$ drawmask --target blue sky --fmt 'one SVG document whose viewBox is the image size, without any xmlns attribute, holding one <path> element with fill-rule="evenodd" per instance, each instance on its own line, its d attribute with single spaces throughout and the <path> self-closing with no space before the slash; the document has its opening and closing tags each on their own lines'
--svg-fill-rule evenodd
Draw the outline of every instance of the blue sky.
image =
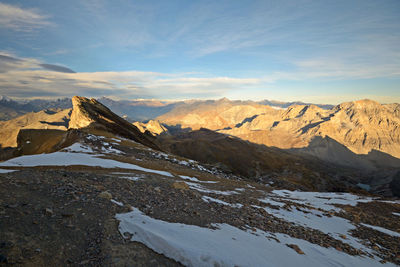
<svg viewBox="0 0 400 267">
<path fill-rule="evenodd" d="M 273 99 L 287 101 L 300 100 L 309 102 L 334 103 L 365 98 L 370 98 L 382 102 L 400 102 L 400 1 L 161 1 L 96 0 L 68 1 L 41 0 L 29 1 L 0 1 L 0 93 L 13 97 L 55 97 L 81 95 L 93 97 L 110 96 L 117 98 L 158 98 L 162 99 L 215 98 L 226 97 L 234 99 Z"/>
</svg>

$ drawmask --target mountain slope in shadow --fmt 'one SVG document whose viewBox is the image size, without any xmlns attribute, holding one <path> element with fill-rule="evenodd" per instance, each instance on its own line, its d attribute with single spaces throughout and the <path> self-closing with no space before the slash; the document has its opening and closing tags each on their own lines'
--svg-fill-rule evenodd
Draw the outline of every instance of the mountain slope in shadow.
<svg viewBox="0 0 400 267">
<path fill-rule="evenodd" d="M 315 136 L 311 141 L 307 147 L 301 148 L 295 148 L 288 150 L 295 153 L 311 155 L 330 163 L 371 171 L 381 169 L 400 168 L 400 159 L 394 157 L 386 153 L 375 150 L 370 151 L 368 154 L 356 154 L 343 145 L 328 136 L 323 137 L 319 136 Z"/>
<path fill-rule="evenodd" d="M 263 183 L 280 183 L 287 188 L 293 185 L 295 189 L 299 187 L 304 190 L 341 191 L 355 190 L 360 183 L 374 183 L 374 189 L 379 187 L 380 192 L 389 195 L 393 193 L 389 187 L 393 174 L 400 170 L 400 160 L 382 152 L 374 151 L 366 155 L 356 154 L 329 137 L 316 137 L 307 148 L 291 149 L 282 149 L 253 143 L 236 137 L 218 133 L 207 129 L 200 130 L 177 134 L 170 136 L 158 136 L 157 139 L 160 145 L 164 150 L 174 154 L 195 160 L 205 164 L 209 164 L 240 176 L 244 179 L 253 180 Z M 374 180 L 369 179 L 373 174 Z"/>
<path fill-rule="evenodd" d="M 263 183 L 273 182 L 279 184 L 287 188 L 301 188 L 305 190 L 330 190 L 337 191 L 354 190 L 361 179 L 361 175 L 354 175 L 355 170 L 349 167 L 327 163 L 313 156 L 304 154 L 299 154 L 273 147 L 268 147 L 264 145 L 255 144 L 235 137 L 222 134 L 204 128 L 199 130 L 170 136 L 158 136 L 157 139 L 163 150 L 181 156 L 198 161 L 204 164 L 208 164 L 240 176 L 247 180 L 257 181 Z"/>
</svg>

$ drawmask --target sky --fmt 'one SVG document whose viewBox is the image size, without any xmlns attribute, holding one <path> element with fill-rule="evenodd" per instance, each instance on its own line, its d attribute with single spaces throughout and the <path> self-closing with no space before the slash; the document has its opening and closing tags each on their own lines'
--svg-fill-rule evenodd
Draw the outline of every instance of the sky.
<svg viewBox="0 0 400 267">
<path fill-rule="evenodd" d="M 79 95 L 90 97 L 108 96 L 117 99 L 214 99 L 225 97 L 232 99 L 299 101 L 336 104 L 341 102 L 367 98 L 386 103 L 400 102 L 400 0 L 328 1 L 266 1 L 238 1 L 188 1 L 78 0 L 62 1 L 46 0 L 24 1 L 20 0 L 0 1 L 0 94 L 16 98 L 55 98 Z"/>
</svg>

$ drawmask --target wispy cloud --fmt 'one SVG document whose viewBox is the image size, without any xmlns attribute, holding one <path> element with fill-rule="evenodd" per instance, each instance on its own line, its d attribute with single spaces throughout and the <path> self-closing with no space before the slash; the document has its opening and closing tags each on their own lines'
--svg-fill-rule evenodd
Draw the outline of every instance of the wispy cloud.
<svg viewBox="0 0 400 267">
<path fill-rule="evenodd" d="M 288 71 L 283 71 L 266 74 L 263 80 L 270 83 L 284 80 L 285 81 L 324 81 L 349 80 L 383 78 L 400 78 L 400 61 L 396 62 L 390 61 L 379 64 L 365 61 L 359 62 L 350 61 L 348 60 L 337 59 L 333 58 L 314 58 L 306 60 L 294 62 L 295 69 Z"/>
<path fill-rule="evenodd" d="M 18 6 L 2 3 L 0 3 L 0 28 L 4 28 L 13 30 L 18 31 L 29 31 L 46 26 L 52 25 L 50 21 L 48 16 L 42 14 L 35 9 L 24 9 Z"/>
<path fill-rule="evenodd" d="M 39 62 L 38 60 L 31 58 L 27 58 L 21 59 L 15 56 L 11 53 L 5 52 L 0 52 L 0 73 L 2 73 L 15 69 L 30 69 L 35 67 L 38 66 Z"/>
<path fill-rule="evenodd" d="M 62 66 L 52 64 L 42 63 L 38 65 L 45 69 L 47 69 L 53 71 L 67 73 L 75 73 L 75 71 L 74 71 L 69 68 Z"/>
<path fill-rule="evenodd" d="M 55 97 L 79 95 L 83 95 L 92 97 L 109 96 L 124 98 L 172 98 L 177 99 L 199 97 L 207 98 L 214 97 L 219 97 L 231 90 L 243 89 L 249 86 L 254 86 L 259 84 L 261 80 L 254 78 L 208 77 L 193 77 L 194 73 L 184 73 L 172 74 L 152 72 L 131 71 L 113 72 L 82 72 L 76 73 L 65 67 L 51 64 L 43 63 L 37 60 L 28 58 L 18 58 L 12 55 L 4 53 L 0 54 L 0 59 L 3 57 L 7 59 L 7 64 L 3 64 L 0 74 L 0 94 L 17 97 Z"/>
</svg>

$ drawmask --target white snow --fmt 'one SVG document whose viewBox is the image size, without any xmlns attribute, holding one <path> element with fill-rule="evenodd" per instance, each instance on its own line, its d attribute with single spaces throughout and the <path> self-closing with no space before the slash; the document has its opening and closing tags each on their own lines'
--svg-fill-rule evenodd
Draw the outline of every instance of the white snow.
<svg viewBox="0 0 400 267">
<path fill-rule="evenodd" d="M 104 168 L 116 168 L 131 169 L 146 172 L 153 173 L 165 176 L 174 177 L 171 173 L 164 171 L 155 170 L 142 167 L 133 164 L 121 162 L 109 159 L 99 158 L 100 155 L 91 155 L 82 153 L 58 152 L 53 153 L 23 156 L 11 159 L 7 161 L 0 163 L 0 166 L 8 166 L 12 167 L 14 166 L 23 167 L 46 166 L 64 166 L 75 165 L 94 166 L 98 166 Z"/>
<path fill-rule="evenodd" d="M 400 213 L 393 212 L 392 214 L 396 216 L 400 216 Z"/>
<path fill-rule="evenodd" d="M 64 149 L 64 151 L 73 152 L 93 153 L 95 152 L 88 146 L 80 143 L 75 143 L 69 147 Z M 117 149 L 113 148 L 111 144 L 107 142 L 103 141 L 102 143 L 101 150 L 103 153 L 107 153 L 122 154 L 123 152 Z M 88 138 L 90 140 L 95 140 L 104 139 L 104 137 L 89 135 Z M 117 140 L 119 139 L 114 139 Z"/>
<path fill-rule="evenodd" d="M 118 175 L 118 179 L 119 178 L 127 179 L 133 181 L 137 181 L 141 179 L 145 178 L 145 175 L 135 175 L 137 174 L 133 175 L 132 173 L 122 172 L 114 172 L 111 174 Z"/>
<path fill-rule="evenodd" d="M 200 180 L 195 177 L 192 177 L 183 175 L 179 175 L 179 177 L 183 179 L 188 180 L 195 182 L 204 183 L 219 183 L 216 181 L 206 181 Z"/>
<path fill-rule="evenodd" d="M 267 198 L 263 199 L 260 199 L 258 200 L 264 203 L 269 204 L 276 206 L 282 207 L 286 204 L 284 202 L 280 202 L 276 201 L 271 198 Z"/>
<path fill-rule="evenodd" d="M 104 153 L 110 153 L 119 154 L 123 154 L 123 152 L 119 150 L 112 147 L 113 146 L 109 146 L 107 147 L 103 146 L 101 150 Z"/>
<path fill-rule="evenodd" d="M 90 153 L 94 153 L 94 152 L 89 146 L 79 143 L 74 143 L 74 144 L 64 149 L 64 151 L 71 152 L 75 152 Z"/>
<path fill-rule="evenodd" d="M 203 171 L 207 171 L 209 170 L 204 167 L 200 165 L 195 166 L 200 170 Z"/>
<path fill-rule="evenodd" d="M 356 228 L 351 222 L 345 219 L 340 217 L 334 216 L 329 217 L 324 215 L 321 211 L 309 209 L 304 209 L 304 208 L 300 211 L 295 208 L 289 211 L 285 209 L 273 209 L 268 207 L 264 207 L 265 211 L 277 217 L 296 224 L 318 230 L 335 238 L 341 240 L 340 235 L 346 235 L 347 239 L 342 241 L 358 249 L 362 249 L 370 251 L 362 245 L 359 240 L 349 235 L 349 231 Z"/>
<path fill-rule="evenodd" d="M 190 163 L 186 161 L 182 160 L 177 162 L 179 163 L 178 164 L 185 166 L 190 166 Z"/>
<path fill-rule="evenodd" d="M 130 176 L 121 176 L 118 178 L 122 178 L 127 179 L 133 181 L 137 181 L 143 178 L 144 177 Z"/>
<path fill-rule="evenodd" d="M 300 204 L 312 204 L 315 208 L 319 208 L 325 210 L 329 210 L 340 211 L 341 209 L 333 205 L 338 204 L 355 206 L 360 202 L 369 202 L 375 199 L 368 197 L 361 197 L 348 193 L 342 193 L 320 192 L 303 192 L 299 191 L 279 190 L 273 190 L 272 193 L 281 197 Z"/>
<path fill-rule="evenodd" d="M 185 182 L 191 189 L 196 190 L 200 192 L 206 193 L 210 193 L 224 195 L 228 195 L 239 194 L 238 192 L 234 191 L 224 191 L 214 190 L 208 189 L 196 183 L 189 182 Z"/>
<path fill-rule="evenodd" d="M 202 200 L 203 200 L 208 203 L 211 201 L 211 202 L 215 202 L 220 204 L 229 206 L 235 208 L 239 208 L 243 207 L 243 205 L 239 203 L 233 204 L 227 202 L 214 198 L 207 196 L 202 196 Z"/>
<path fill-rule="evenodd" d="M 90 134 L 86 137 L 88 140 L 95 141 L 100 140 L 106 138 L 102 136 L 99 136 Z"/>
<path fill-rule="evenodd" d="M 311 192 L 304 192 L 284 190 L 274 190 L 263 199 L 258 199 L 261 202 L 281 207 L 279 209 L 275 209 L 268 207 L 264 207 L 263 209 L 274 216 L 296 224 L 318 230 L 354 247 L 369 253 L 373 252 L 362 244 L 360 240 L 350 235 L 349 231 L 357 228 L 348 220 L 334 215 L 331 211 L 341 211 L 339 207 L 334 206 L 334 204 L 355 205 L 359 202 L 368 202 L 374 200 L 369 197 L 362 197 L 347 193 L 333 193 Z M 297 207 L 294 205 L 288 209 L 283 207 L 291 202 L 304 205 L 306 207 Z M 344 234 L 347 238 L 345 239 L 341 238 Z M 325 214 L 330 212 L 330 217 Z"/>
<path fill-rule="evenodd" d="M 383 233 L 396 237 L 400 237 L 400 233 L 398 233 L 394 231 L 388 230 L 388 229 L 377 226 L 369 225 L 370 224 L 361 223 L 361 225 L 362 225 Z"/>
<path fill-rule="evenodd" d="M 7 173 L 14 172 L 17 170 L 10 170 L 4 169 L 0 169 L 0 173 Z"/>
<path fill-rule="evenodd" d="M 119 230 L 122 235 L 128 233 L 132 234 L 131 240 L 140 242 L 153 250 L 188 266 L 290 266 L 306 267 L 313 266 L 335 266 L 339 267 L 348 266 L 395 266 L 390 263 L 380 264 L 378 258 L 352 256 L 332 248 L 324 248 L 306 241 L 289 237 L 283 234 L 273 234 L 256 229 L 256 231 L 244 231 L 227 224 L 212 224 L 219 229 L 212 229 L 178 223 L 171 223 L 149 217 L 135 208 L 132 212 L 116 215 L 116 219 L 120 221 Z M 301 255 L 290 248 L 286 244 L 297 244 L 305 254 Z M 271 234 L 281 242 L 270 239 Z"/>
<path fill-rule="evenodd" d="M 121 202 L 119 202 L 113 199 L 111 199 L 111 202 L 119 206 L 123 206 L 125 205 Z"/>
</svg>

